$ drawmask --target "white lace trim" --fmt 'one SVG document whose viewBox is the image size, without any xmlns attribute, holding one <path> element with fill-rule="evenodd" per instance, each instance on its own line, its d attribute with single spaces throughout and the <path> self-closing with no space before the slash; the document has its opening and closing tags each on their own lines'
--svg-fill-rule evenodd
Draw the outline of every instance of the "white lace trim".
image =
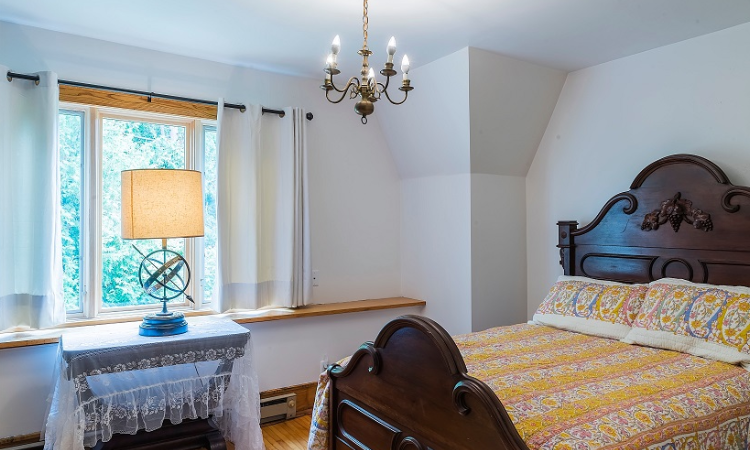
<svg viewBox="0 0 750 450">
<path fill-rule="evenodd" d="M 233 441 L 237 450 L 255 450 L 263 448 L 262 436 L 258 425 L 260 417 L 257 380 L 252 361 L 252 345 L 249 340 L 245 348 L 234 349 L 230 347 L 224 355 L 174 355 L 173 359 L 161 357 L 156 365 L 137 364 L 138 368 L 153 368 L 145 371 L 146 384 L 140 385 L 144 371 L 139 372 L 138 386 L 131 385 L 136 379 L 133 373 L 115 366 L 98 369 L 70 380 L 59 376 L 48 416 L 45 435 L 45 450 L 83 450 L 84 446 L 94 446 L 98 440 L 109 441 L 114 433 L 134 434 L 141 429 L 149 431 L 159 428 L 164 420 L 168 419 L 175 425 L 186 419 L 206 418 L 212 416 L 225 439 Z M 226 367 L 228 361 L 232 361 L 231 370 L 201 375 L 198 366 L 186 362 L 207 361 L 224 357 L 216 362 L 221 367 Z M 195 376 L 188 374 L 192 370 Z"/>
</svg>

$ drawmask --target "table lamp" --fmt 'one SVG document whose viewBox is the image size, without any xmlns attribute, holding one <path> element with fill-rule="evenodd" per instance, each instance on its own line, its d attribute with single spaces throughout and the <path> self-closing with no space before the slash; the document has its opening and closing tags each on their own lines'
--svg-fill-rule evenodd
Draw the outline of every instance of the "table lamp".
<svg viewBox="0 0 750 450">
<path fill-rule="evenodd" d="M 140 239 L 161 239 L 163 248 L 146 255 L 135 249 L 144 257 L 139 269 L 139 281 L 147 294 L 163 302 L 162 311 L 145 316 L 139 328 L 139 334 L 145 336 L 169 336 L 186 332 L 188 324 L 182 312 L 171 312 L 167 310 L 167 302 L 185 293 L 190 281 L 190 270 L 188 264 L 180 254 L 167 249 L 167 239 L 204 236 L 203 193 L 202 173 L 197 171 L 177 169 L 138 169 L 121 171 L 122 204 L 121 209 L 122 238 L 127 240 Z"/>
</svg>

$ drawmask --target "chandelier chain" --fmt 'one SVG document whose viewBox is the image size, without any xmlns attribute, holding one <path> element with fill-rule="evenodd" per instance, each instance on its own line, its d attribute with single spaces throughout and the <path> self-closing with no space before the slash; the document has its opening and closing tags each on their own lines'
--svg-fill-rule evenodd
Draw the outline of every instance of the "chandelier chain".
<svg viewBox="0 0 750 450">
<path fill-rule="evenodd" d="M 363 37 L 364 41 L 363 46 L 363 50 L 368 48 L 367 44 L 368 34 L 368 21 L 369 23 L 368 14 L 368 0 L 363 0 Z"/>
</svg>

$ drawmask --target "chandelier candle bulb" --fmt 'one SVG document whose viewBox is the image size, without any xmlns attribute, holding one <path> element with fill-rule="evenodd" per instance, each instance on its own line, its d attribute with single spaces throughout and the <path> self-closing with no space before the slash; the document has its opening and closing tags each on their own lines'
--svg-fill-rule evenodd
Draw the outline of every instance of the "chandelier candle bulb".
<svg viewBox="0 0 750 450">
<path fill-rule="evenodd" d="M 368 74 L 368 82 L 371 88 L 374 89 L 376 85 L 375 74 L 375 73 L 373 68 L 370 68 Z"/>
<path fill-rule="evenodd" d="M 407 55 L 404 55 L 401 65 L 401 69 L 403 73 L 403 78 L 404 82 L 409 80 L 408 75 L 410 68 L 410 63 Z"/>
<path fill-rule="evenodd" d="M 340 52 L 341 45 L 340 42 L 340 38 L 339 35 L 336 35 L 333 40 L 332 43 L 331 49 L 333 56 L 334 54 L 334 60 L 336 55 Z"/>
<path fill-rule="evenodd" d="M 395 37 L 391 37 L 388 43 L 387 48 L 387 63 L 388 63 L 392 64 L 393 62 L 394 55 L 396 51 L 396 44 Z"/>
</svg>

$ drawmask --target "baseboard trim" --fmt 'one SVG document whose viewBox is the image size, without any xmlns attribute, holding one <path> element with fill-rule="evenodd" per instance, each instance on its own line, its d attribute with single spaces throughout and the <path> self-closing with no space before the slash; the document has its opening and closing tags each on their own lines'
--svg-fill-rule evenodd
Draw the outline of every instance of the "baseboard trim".
<svg viewBox="0 0 750 450">
<path fill-rule="evenodd" d="M 0 450 L 21 450 L 42 449 L 44 445 L 44 442 L 40 441 L 41 436 L 39 432 L 33 433 L 24 435 L 14 436 L 4 438 L 0 438 Z"/>
</svg>

